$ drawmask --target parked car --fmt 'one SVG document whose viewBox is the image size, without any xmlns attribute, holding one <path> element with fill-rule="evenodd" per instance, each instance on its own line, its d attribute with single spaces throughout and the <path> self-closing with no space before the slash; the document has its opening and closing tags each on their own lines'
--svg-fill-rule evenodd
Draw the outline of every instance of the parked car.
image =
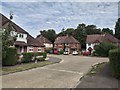
<svg viewBox="0 0 120 90">
<path fill-rule="evenodd" d="M 59 54 L 59 51 L 56 49 L 54 49 L 54 54 Z"/>
<path fill-rule="evenodd" d="M 50 49 L 49 54 L 53 54 L 53 50 L 51 50 Z"/>
<path fill-rule="evenodd" d="M 64 55 L 68 55 L 70 53 L 68 51 L 64 51 Z"/>
<path fill-rule="evenodd" d="M 74 51 L 73 50 L 72 55 L 78 55 L 79 54 L 78 51 Z"/>
<path fill-rule="evenodd" d="M 90 54 L 90 52 L 88 51 L 86 51 L 81 54 L 84 56 L 89 56 Z"/>
</svg>

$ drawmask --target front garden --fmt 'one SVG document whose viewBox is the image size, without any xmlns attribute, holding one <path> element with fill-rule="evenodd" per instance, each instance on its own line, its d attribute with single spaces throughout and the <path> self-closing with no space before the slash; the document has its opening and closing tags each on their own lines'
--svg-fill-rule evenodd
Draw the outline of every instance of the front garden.
<svg viewBox="0 0 120 90">
<path fill-rule="evenodd" d="M 112 73 L 114 77 L 119 79 L 120 77 L 120 48 L 114 45 L 115 44 L 105 43 L 101 43 L 101 44 L 96 46 L 95 49 L 95 50 L 92 54 L 92 56 L 103 57 L 108 57 L 109 59 L 110 66 L 112 69 Z"/>
<path fill-rule="evenodd" d="M 13 73 L 23 71 L 35 68 L 40 67 L 47 65 L 54 64 L 54 62 L 48 61 L 43 61 L 36 63 L 32 62 L 28 63 L 24 63 L 13 66 L 8 66 L 2 67 L 2 75 L 9 74 L 9 73 Z"/>
</svg>

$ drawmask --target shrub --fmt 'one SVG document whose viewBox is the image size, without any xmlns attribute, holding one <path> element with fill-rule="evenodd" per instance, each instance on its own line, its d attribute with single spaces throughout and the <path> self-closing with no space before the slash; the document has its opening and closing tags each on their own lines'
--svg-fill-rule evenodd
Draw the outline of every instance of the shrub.
<svg viewBox="0 0 120 90">
<path fill-rule="evenodd" d="M 116 78 L 120 78 L 120 49 L 113 49 L 115 50 L 110 50 L 109 55 L 110 65 L 112 69 L 113 74 Z"/>
<path fill-rule="evenodd" d="M 17 54 L 16 48 L 12 47 L 8 47 L 10 48 L 7 48 L 6 53 L 6 58 L 4 58 L 3 62 L 2 62 L 4 66 L 12 66 L 16 64 L 17 62 L 16 54 Z"/>
<path fill-rule="evenodd" d="M 33 55 L 34 57 L 34 53 L 23 53 L 23 61 L 21 62 L 26 63 L 33 61 L 32 60 Z"/>
<path fill-rule="evenodd" d="M 117 48 L 115 45 L 108 43 L 101 43 L 100 45 L 96 45 L 95 48 L 95 53 L 99 56 L 104 57 L 108 57 L 109 53 L 109 50 Z"/>
<path fill-rule="evenodd" d="M 59 54 L 63 54 L 64 52 L 65 51 L 61 50 L 60 49 Z"/>
<path fill-rule="evenodd" d="M 43 54 L 43 55 L 44 60 L 47 56 L 47 53 L 45 51 Z"/>
<path fill-rule="evenodd" d="M 47 57 L 47 53 L 45 52 L 30 52 L 28 53 L 22 53 L 23 55 L 23 59 L 22 63 L 28 63 L 33 61 L 35 61 L 31 59 L 34 57 L 35 57 L 36 60 L 37 59 L 39 62 L 39 60 L 43 60 Z M 37 57 L 38 56 L 43 56 L 44 59 L 38 58 L 36 58 Z"/>
</svg>

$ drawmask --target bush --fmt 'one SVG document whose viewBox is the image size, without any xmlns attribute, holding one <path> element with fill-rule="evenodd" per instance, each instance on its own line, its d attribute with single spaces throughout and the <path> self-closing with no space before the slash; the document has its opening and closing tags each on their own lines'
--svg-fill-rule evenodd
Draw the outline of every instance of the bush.
<svg viewBox="0 0 120 90">
<path fill-rule="evenodd" d="M 39 60 L 43 60 L 47 57 L 47 53 L 45 52 L 30 52 L 28 53 L 22 53 L 23 57 L 23 59 L 22 63 L 28 63 L 33 61 L 35 61 L 31 59 L 34 57 L 35 57 L 36 60 L 37 59 L 39 62 Z M 43 59 L 39 58 L 36 58 L 36 57 L 38 56 L 43 56 Z"/>
<path fill-rule="evenodd" d="M 6 58 L 4 58 L 2 64 L 5 66 L 12 66 L 16 64 L 17 63 L 17 59 L 16 56 L 17 52 L 16 48 L 12 47 L 8 47 L 10 48 L 7 48 L 6 53 Z"/>
<path fill-rule="evenodd" d="M 47 53 L 45 51 L 43 54 L 43 55 L 44 60 L 47 56 Z"/>
<path fill-rule="evenodd" d="M 110 65 L 112 69 L 113 74 L 116 78 L 120 78 L 120 49 L 113 49 L 115 50 L 110 50 L 109 55 Z"/>
<path fill-rule="evenodd" d="M 65 51 L 61 50 L 60 49 L 59 54 L 63 54 L 64 52 Z"/>
<path fill-rule="evenodd" d="M 97 55 L 98 56 L 104 57 L 108 57 L 109 53 L 109 50 L 117 48 L 115 45 L 108 43 L 101 43 L 100 45 L 96 45 L 95 48 L 95 52 Z"/>
<path fill-rule="evenodd" d="M 32 61 L 32 57 L 34 56 L 34 53 L 22 53 L 23 57 L 23 59 L 22 63 L 28 63 Z"/>
</svg>

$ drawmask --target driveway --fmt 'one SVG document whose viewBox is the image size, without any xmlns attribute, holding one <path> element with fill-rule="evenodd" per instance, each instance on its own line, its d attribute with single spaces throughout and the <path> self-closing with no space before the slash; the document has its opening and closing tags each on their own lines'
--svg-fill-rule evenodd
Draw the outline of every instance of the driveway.
<svg viewBox="0 0 120 90">
<path fill-rule="evenodd" d="M 2 76 L 2 82 L 3 88 L 72 88 L 76 86 L 80 78 L 85 74 L 86 74 L 91 67 L 91 65 L 102 62 L 107 62 L 108 60 L 108 58 L 104 58 L 86 57 L 81 56 L 63 55 L 51 55 L 51 56 L 57 57 L 62 59 L 63 60 L 59 63 L 42 67 L 34 69 L 21 72 L 19 72 L 7 75 Z"/>
</svg>

